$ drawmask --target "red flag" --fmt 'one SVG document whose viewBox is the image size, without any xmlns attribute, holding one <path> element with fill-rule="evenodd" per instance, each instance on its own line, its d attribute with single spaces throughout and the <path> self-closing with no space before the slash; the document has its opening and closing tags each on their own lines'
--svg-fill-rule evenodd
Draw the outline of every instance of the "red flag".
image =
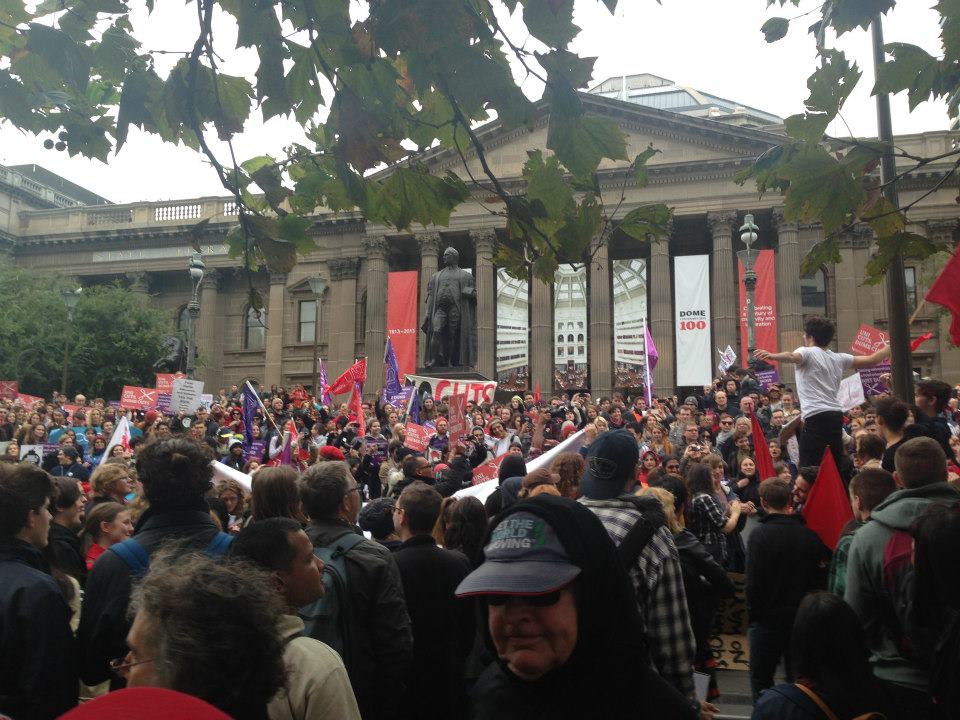
<svg viewBox="0 0 960 720">
<path fill-rule="evenodd" d="M 541 395 L 540 386 L 539 382 L 535 384 L 534 399 L 534 403 L 539 403 Z"/>
<path fill-rule="evenodd" d="M 849 499 L 843 485 L 831 449 L 826 447 L 816 480 L 810 490 L 802 510 L 807 527 L 816 532 L 822 541 L 831 551 L 835 550 L 843 528 L 854 517 Z"/>
<path fill-rule="evenodd" d="M 941 305 L 950 311 L 952 319 L 950 327 L 951 343 L 956 346 L 960 346 L 960 291 L 960 252 L 954 252 L 952 257 L 945 266 L 925 296 L 925 300 Z"/>
<path fill-rule="evenodd" d="M 929 331 L 918 337 L 911 342 L 911 351 L 913 352 L 917 350 L 923 343 L 933 338 L 933 331 Z"/>
<path fill-rule="evenodd" d="M 362 389 L 361 384 L 356 382 L 348 404 L 350 410 L 351 416 L 355 417 L 359 425 L 358 432 L 361 437 L 365 435 L 366 430 L 365 419 L 362 407 L 362 398 L 361 400 Z"/>
<path fill-rule="evenodd" d="M 351 366 L 329 386 L 328 392 L 333 395 L 337 395 L 344 394 L 352 390 L 356 383 L 363 384 L 366 380 L 366 359 L 362 358 L 356 362 Z"/>
<path fill-rule="evenodd" d="M 756 466 L 756 475 L 760 482 L 776 475 L 769 449 L 769 444 L 761 426 L 755 414 L 751 416 L 754 450 Z"/>
</svg>

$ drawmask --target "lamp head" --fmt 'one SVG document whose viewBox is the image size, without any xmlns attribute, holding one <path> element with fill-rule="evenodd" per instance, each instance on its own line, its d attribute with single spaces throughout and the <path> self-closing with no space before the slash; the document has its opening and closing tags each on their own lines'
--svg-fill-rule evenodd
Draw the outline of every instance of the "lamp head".
<svg viewBox="0 0 960 720">
<path fill-rule="evenodd" d="M 311 291 L 317 298 L 323 295 L 328 286 L 328 282 L 325 278 L 317 276 L 309 278 L 308 281 Z"/>
<path fill-rule="evenodd" d="M 197 252 L 194 252 L 191 257 L 189 268 L 190 275 L 193 281 L 197 284 L 202 280 L 205 267 L 205 264 L 203 263 L 201 253 Z"/>
<path fill-rule="evenodd" d="M 744 224 L 740 227 L 741 238 L 742 242 L 749 248 L 757 239 L 757 234 L 758 228 L 754 223 L 754 219 L 752 214 L 746 214 L 744 220 Z"/>
<path fill-rule="evenodd" d="M 61 297 L 68 311 L 72 311 L 76 306 L 80 298 L 82 288 L 78 288 L 76 291 L 66 290 L 60 290 Z"/>
</svg>

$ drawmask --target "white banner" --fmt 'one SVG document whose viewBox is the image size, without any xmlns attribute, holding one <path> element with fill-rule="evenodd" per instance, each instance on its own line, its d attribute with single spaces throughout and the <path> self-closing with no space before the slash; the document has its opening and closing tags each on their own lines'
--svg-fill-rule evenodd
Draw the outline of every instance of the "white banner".
<svg viewBox="0 0 960 720">
<path fill-rule="evenodd" d="M 497 381 L 479 381 L 429 377 L 407 374 L 406 382 L 412 382 L 421 394 L 421 399 L 426 392 L 431 392 L 436 401 L 441 401 L 452 395 L 466 395 L 467 400 L 478 404 L 483 402 L 492 403 L 494 399 L 494 393 L 497 387 Z"/>
<path fill-rule="evenodd" d="M 843 412 L 847 412 L 852 408 L 863 404 L 866 400 L 860 373 L 855 374 L 841 380 L 838 392 L 838 402 Z"/>
<path fill-rule="evenodd" d="M 186 414 L 192 414 L 200 407 L 201 401 L 201 395 L 203 394 L 204 382 L 182 378 L 176 378 L 173 383 L 173 389 L 170 402 L 170 412 L 175 413 L 182 412 Z"/>
<path fill-rule="evenodd" d="M 711 345 L 710 290 L 709 255 L 694 255 L 690 256 L 678 256 L 674 257 L 675 325 L 677 369 L 676 386 L 701 386 L 711 384 L 713 376 Z"/>
</svg>

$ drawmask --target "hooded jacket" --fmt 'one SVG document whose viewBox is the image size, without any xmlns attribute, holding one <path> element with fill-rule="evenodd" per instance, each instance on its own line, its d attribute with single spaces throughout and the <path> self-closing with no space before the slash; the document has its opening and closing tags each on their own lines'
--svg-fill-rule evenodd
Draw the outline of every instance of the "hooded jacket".
<svg viewBox="0 0 960 720">
<path fill-rule="evenodd" d="M 927 505 L 934 502 L 949 504 L 960 502 L 960 492 L 945 482 L 937 482 L 917 488 L 896 491 L 871 512 L 871 520 L 856 532 L 849 551 L 844 599 L 857 613 L 864 627 L 874 672 L 879 679 L 926 692 L 928 684 L 927 670 L 901 655 L 889 619 L 894 612 L 884 584 L 884 552 L 887 542 L 896 530 L 908 530 L 913 521 Z"/>
<path fill-rule="evenodd" d="M 513 505 L 489 523 L 484 545 L 489 541 L 490 534 L 500 521 L 514 513 L 524 511 L 540 516 L 554 529 L 571 562 L 582 569 L 574 583 L 577 601 L 578 631 L 577 644 L 567 662 L 536 681 L 525 681 L 514 675 L 503 660 L 496 660 L 486 668 L 472 691 L 470 717 L 479 720 L 505 720 L 544 717 L 553 720 L 630 716 L 637 718 L 692 718 L 697 716 L 690 703 L 652 670 L 632 587 L 604 525 L 591 511 L 575 502 L 561 497 L 543 495 Z M 489 629 L 486 603 L 481 610 L 484 640 L 491 652 L 496 655 Z"/>
</svg>

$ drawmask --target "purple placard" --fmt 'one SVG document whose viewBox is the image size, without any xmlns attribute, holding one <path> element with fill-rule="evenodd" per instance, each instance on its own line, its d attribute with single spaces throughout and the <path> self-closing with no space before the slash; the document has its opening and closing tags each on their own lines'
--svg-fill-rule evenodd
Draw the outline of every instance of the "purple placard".
<svg viewBox="0 0 960 720">
<path fill-rule="evenodd" d="M 773 368 L 774 369 L 758 371 L 755 374 L 757 380 L 765 391 L 769 390 L 770 386 L 779 383 L 780 379 L 777 369 Z"/>
<path fill-rule="evenodd" d="M 119 409 L 120 407 L 120 401 L 118 400 L 112 400 L 108 401 L 108 406 L 114 408 Z"/>
<path fill-rule="evenodd" d="M 254 460 L 260 461 L 263 455 L 266 445 L 265 440 L 259 439 L 253 441 L 250 446 L 251 447 L 245 449 L 244 457 L 247 462 Z"/>
<path fill-rule="evenodd" d="M 164 414 L 171 414 L 170 409 L 171 393 L 158 393 L 158 397 L 157 401 L 156 410 Z"/>
<path fill-rule="evenodd" d="M 409 404 L 414 389 L 414 385 L 404 387 L 397 393 L 389 393 L 385 388 L 383 391 L 383 403 L 390 405 L 402 413 L 405 411 Z"/>
<path fill-rule="evenodd" d="M 880 380 L 880 376 L 891 372 L 891 366 L 889 362 L 884 363 L 876 366 L 860 369 L 859 371 L 866 398 L 867 397 L 890 394 L 890 389 Z"/>
<path fill-rule="evenodd" d="M 59 443 L 44 443 L 43 446 L 43 452 L 45 456 L 50 454 L 58 452 L 59 448 Z"/>
</svg>

